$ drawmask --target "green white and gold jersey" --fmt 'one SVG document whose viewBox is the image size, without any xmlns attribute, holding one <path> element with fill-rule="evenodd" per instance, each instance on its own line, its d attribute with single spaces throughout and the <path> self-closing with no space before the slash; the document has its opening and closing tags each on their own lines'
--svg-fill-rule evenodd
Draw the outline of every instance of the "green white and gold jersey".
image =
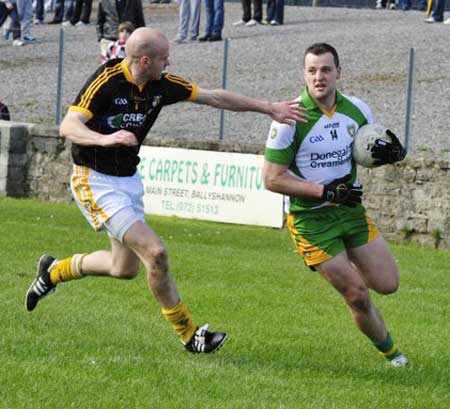
<svg viewBox="0 0 450 409">
<path fill-rule="evenodd" d="M 372 114 L 368 106 L 358 98 L 349 96 L 336 92 L 336 104 L 331 112 L 324 112 L 316 105 L 306 87 L 298 100 L 300 105 L 308 109 L 309 123 L 298 122 L 295 126 L 283 124 L 274 121 L 271 126 L 265 150 L 265 159 L 270 162 L 283 165 L 288 167 L 290 174 L 302 181 L 325 184 L 350 173 L 352 177 L 351 182 L 356 183 L 356 165 L 352 158 L 353 137 L 358 129 L 365 124 L 373 122 Z M 331 204 L 320 200 L 291 196 L 290 198 L 289 213 L 318 208 Z"/>
</svg>

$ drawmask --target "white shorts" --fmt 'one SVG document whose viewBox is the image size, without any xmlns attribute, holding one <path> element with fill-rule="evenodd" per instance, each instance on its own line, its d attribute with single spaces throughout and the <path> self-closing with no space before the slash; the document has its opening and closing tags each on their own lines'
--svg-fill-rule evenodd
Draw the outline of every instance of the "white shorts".
<svg viewBox="0 0 450 409">
<path fill-rule="evenodd" d="M 144 193 L 143 186 L 139 174 L 136 172 L 133 176 L 127 177 L 120 177 L 103 174 L 84 166 L 74 165 L 70 183 L 73 196 L 79 208 L 92 227 L 97 231 L 101 230 L 105 228 L 110 236 L 122 242 L 124 235 L 133 224 L 139 221 L 145 222 L 144 215 L 143 195 Z"/>
</svg>

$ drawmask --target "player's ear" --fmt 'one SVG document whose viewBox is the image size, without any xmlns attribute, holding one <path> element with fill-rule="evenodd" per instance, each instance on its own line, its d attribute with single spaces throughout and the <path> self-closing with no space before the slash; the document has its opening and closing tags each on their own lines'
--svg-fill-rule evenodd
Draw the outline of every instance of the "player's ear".
<svg viewBox="0 0 450 409">
<path fill-rule="evenodd" d="M 337 70 L 337 80 L 339 80 L 341 76 L 341 68 L 342 67 L 338 66 L 336 72 Z"/>
<path fill-rule="evenodd" d="M 142 55 L 139 60 L 139 61 L 142 66 L 145 66 L 149 64 L 150 60 L 150 58 L 146 55 Z"/>
</svg>

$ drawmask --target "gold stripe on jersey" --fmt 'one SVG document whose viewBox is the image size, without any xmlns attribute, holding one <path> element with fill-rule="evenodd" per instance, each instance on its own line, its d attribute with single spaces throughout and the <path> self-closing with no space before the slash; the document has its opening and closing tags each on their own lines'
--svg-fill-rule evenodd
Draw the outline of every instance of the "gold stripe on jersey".
<svg viewBox="0 0 450 409">
<path fill-rule="evenodd" d="M 138 85 L 132 75 L 127 64 L 125 58 L 120 64 L 122 68 L 126 80 L 136 85 Z"/>
<path fill-rule="evenodd" d="M 114 74 L 120 73 L 122 69 L 118 63 L 116 66 L 110 67 L 105 68 L 91 83 L 85 91 L 80 101 L 80 106 L 82 106 L 83 102 L 88 99 L 91 100 L 93 91 L 98 89 L 97 86 L 101 81 L 101 85 Z"/>
<path fill-rule="evenodd" d="M 100 87 L 109 79 L 113 76 L 121 73 L 122 69 L 119 64 L 113 67 L 107 68 L 91 83 L 83 94 L 78 105 L 79 107 L 87 109 L 91 102 L 93 97 Z"/>
<path fill-rule="evenodd" d="M 134 83 L 135 84 L 134 78 L 133 78 L 128 66 L 125 59 L 124 58 L 120 64 L 124 73 L 125 78 L 130 82 Z"/>
<path fill-rule="evenodd" d="M 93 98 L 96 93 L 100 87 L 104 84 L 112 77 L 121 73 L 122 73 L 122 68 L 120 64 L 115 65 L 115 66 L 107 68 L 91 83 L 83 94 L 78 105 L 77 106 L 84 109 L 88 109 Z"/>
<path fill-rule="evenodd" d="M 93 117 L 93 113 L 89 110 L 84 108 L 82 108 L 78 106 L 71 106 L 70 108 L 69 106 L 69 111 L 72 111 L 79 112 L 85 115 L 90 119 Z"/>
<path fill-rule="evenodd" d="M 308 266 L 314 266 L 324 262 L 328 260 L 334 256 L 327 253 L 323 250 L 318 247 L 313 245 L 306 239 L 301 235 L 295 227 L 294 222 L 295 218 L 293 214 L 289 214 L 287 217 L 287 225 L 290 232 L 291 238 L 297 251 L 299 252 Z"/>
<path fill-rule="evenodd" d="M 124 74 L 127 81 L 137 86 L 141 93 L 148 81 L 146 81 L 140 84 L 136 83 L 136 82 L 130 71 L 125 59 L 120 63 Z"/>
<path fill-rule="evenodd" d="M 186 88 L 191 90 L 192 89 L 191 84 L 181 77 L 178 76 L 173 74 L 167 73 L 165 76 L 165 78 L 172 82 L 177 83 L 181 85 L 186 87 Z"/>
<path fill-rule="evenodd" d="M 83 206 L 83 207 L 89 215 L 93 223 L 96 230 L 100 228 L 104 222 L 106 222 L 109 218 L 105 212 L 98 206 L 93 197 L 93 194 L 88 182 L 88 180 L 90 169 L 87 167 L 78 165 L 74 165 L 74 172 L 72 176 L 72 184 L 79 201 Z M 89 202 L 88 206 L 84 205 Z"/>
<path fill-rule="evenodd" d="M 199 89 L 197 85 L 189 82 L 184 79 L 183 78 L 173 74 L 167 73 L 164 77 L 171 82 L 184 86 L 187 89 L 191 91 L 191 94 L 188 100 L 193 101 L 197 100 Z"/>
<path fill-rule="evenodd" d="M 324 115 L 325 115 L 329 118 L 330 118 L 335 114 L 336 110 L 336 104 L 335 104 L 330 111 L 328 111 L 324 109 L 320 108 L 320 109 Z"/>
<path fill-rule="evenodd" d="M 199 87 L 195 84 L 191 84 L 192 86 L 192 91 L 190 97 L 187 99 L 190 101 L 196 101 L 198 97 L 199 91 Z"/>
<path fill-rule="evenodd" d="M 83 166 L 75 165 L 74 170 L 72 177 L 72 184 L 77 197 L 80 203 L 89 215 L 94 225 L 95 229 L 97 229 L 100 227 L 100 223 L 97 218 L 92 212 L 92 209 L 88 209 L 84 204 L 86 201 L 86 197 L 83 187 L 86 186 L 88 176 L 89 172 L 89 169 Z"/>
</svg>

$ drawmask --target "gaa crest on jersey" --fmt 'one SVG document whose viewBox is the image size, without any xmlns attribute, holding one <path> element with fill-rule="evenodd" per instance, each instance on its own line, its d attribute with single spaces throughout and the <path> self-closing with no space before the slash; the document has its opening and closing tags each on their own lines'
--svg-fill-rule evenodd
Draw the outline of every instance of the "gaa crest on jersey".
<svg viewBox="0 0 450 409">
<path fill-rule="evenodd" d="M 351 124 L 347 125 L 347 130 L 349 135 L 353 138 L 356 133 L 356 126 L 354 124 Z"/>
<path fill-rule="evenodd" d="M 278 132 L 278 128 L 274 127 L 273 127 L 270 132 L 270 137 L 271 139 L 275 139 L 277 136 Z"/>
<path fill-rule="evenodd" d="M 134 96 L 133 98 L 133 102 L 134 104 L 135 110 L 138 110 L 140 105 L 146 103 L 146 99 L 138 96 Z"/>
<path fill-rule="evenodd" d="M 114 103 L 115 105 L 124 106 L 128 104 L 128 100 L 126 98 L 120 97 L 118 97 L 114 99 Z"/>
<path fill-rule="evenodd" d="M 152 102 L 151 103 L 152 108 L 154 108 L 160 104 L 162 97 L 162 96 L 160 93 L 159 95 L 155 95 L 153 98 Z"/>
</svg>

